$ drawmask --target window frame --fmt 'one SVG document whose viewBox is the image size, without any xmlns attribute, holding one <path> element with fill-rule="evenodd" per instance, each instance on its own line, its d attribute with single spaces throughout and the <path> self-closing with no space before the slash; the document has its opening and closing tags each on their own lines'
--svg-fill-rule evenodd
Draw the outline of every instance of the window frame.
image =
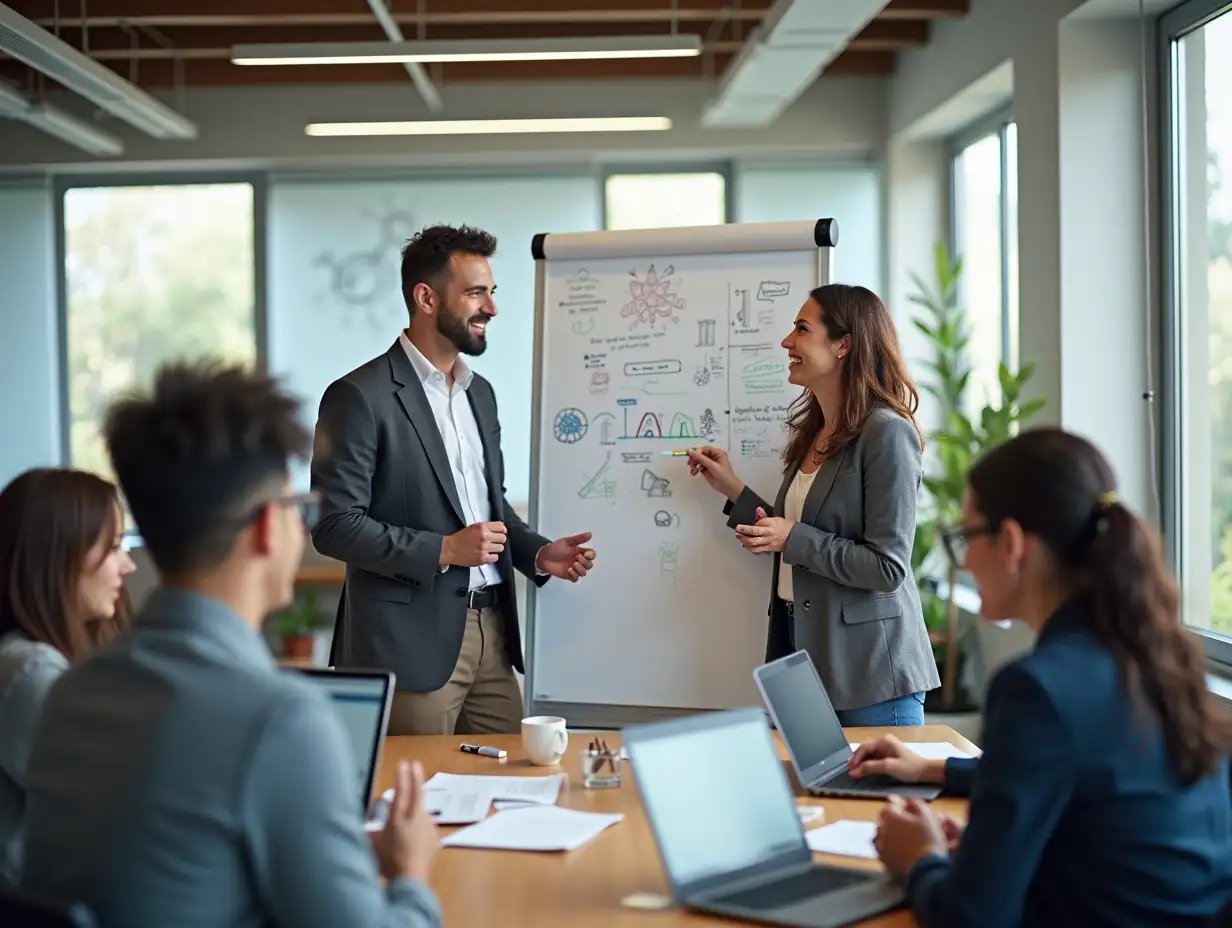
<svg viewBox="0 0 1232 928">
<path fill-rule="evenodd" d="M 80 188 L 186 186 L 248 183 L 253 189 L 252 236 L 254 329 L 256 366 L 261 373 L 268 371 L 267 237 L 268 176 L 263 172 L 202 172 L 97 174 L 73 174 L 56 177 L 53 187 L 57 358 L 58 372 L 60 431 L 60 459 L 63 466 L 71 468 L 71 392 L 68 350 L 68 299 L 65 200 L 69 190 Z"/>
<path fill-rule="evenodd" d="M 693 161 L 678 163 L 655 162 L 651 163 L 634 162 L 605 164 L 599 172 L 597 190 L 599 201 L 599 215 L 601 230 L 608 231 L 607 182 L 611 176 L 637 175 L 701 174 L 710 173 L 718 174 L 723 178 L 724 190 L 724 222 L 728 224 L 738 221 L 735 208 L 736 190 L 736 171 L 732 160 L 718 161 Z"/>
<path fill-rule="evenodd" d="M 1161 529 L 1167 561 L 1175 576 L 1182 578 L 1185 521 L 1182 509 L 1184 469 L 1183 384 L 1184 372 L 1181 318 L 1181 264 L 1186 244 L 1182 239 L 1183 227 L 1179 155 L 1182 128 L 1178 123 L 1178 94 L 1184 91 L 1178 84 L 1173 52 L 1175 43 L 1224 14 L 1232 15 L 1232 3 L 1227 0 L 1186 0 L 1157 18 L 1158 92 L 1161 110 L 1159 131 L 1162 234 L 1160 246 L 1162 297 L 1160 328 L 1160 386 Z M 1198 627 L 1186 626 L 1202 642 L 1208 661 L 1222 672 L 1232 675 L 1232 638 Z"/>
<path fill-rule="evenodd" d="M 1012 370 L 1017 370 L 1018 360 L 1013 350 L 1017 343 L 1016 333 L 1011 332 L 1009 250 L 1010 226 L 1011 222 L 1008 193 L 1008 164 L 1007 129 L 1015 120 L 1011 107 L 1002 107 L 993 111 L 951 136 L 948 141 L 949 152 L 948 245 L 952 257 L 958 253 L 961 228 L 961 215 L 960 202 L 962 195 L 959 167 L 961 155 L 968 147 L 989 137 L 997 136 L 999 152 L 999 215 L 1001 298 L 1000 318 L 1001 338 L 1001 360 Z"/>
</svg>

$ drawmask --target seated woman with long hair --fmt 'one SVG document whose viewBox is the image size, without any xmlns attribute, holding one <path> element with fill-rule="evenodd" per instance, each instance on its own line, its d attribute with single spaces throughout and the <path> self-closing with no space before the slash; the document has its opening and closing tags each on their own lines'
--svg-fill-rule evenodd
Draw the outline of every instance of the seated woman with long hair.
<svg viewBox="0 0 1232 928">
<path fill-rule="evenodd" d="M 1232 814 L 1227 765 L 1229 726 L 1206 689 L 1203 652 L 1182 626 L 1177 587 L 1165 566 L 1154 531 L 1118 501 L 1112 469 L 1090 442 L 1057 429 L 1030 430 L 989 452 L 970 470 L 961 524 L 943 535 L 950 556 L 975 579 L 984 619 L 1020 619 L 1039 635 L 1033 651 L 1003 668 L 992 681 L 985 703 L 984 754 L 977 760 L 924 761 L 891 737 L 860 746 L 850 764 L 853 775 L 888 774 L 901 780 L 943 783 L 948 792 L 971 796 L 966 830 L 920 803 L 892 800 L 882 811 L 875 845 L 889 871 L 906 878 L 909 899 L 922 926 L 1203 926 L 1232 893 Z"/>
<path fill-rule="evenodd" d="M 53 684 L 75 658 L 116 633 L 124 618 L 123 580 L 135 567 L 121 544 L 123 517 L 115 485 L 91 474 L 67 469 L 34 469 L 21 474 L 0 492 L 0 883 L 16 884 L 19 878 L 25 805 L 25 775 L 29 752 L 44 699 Z"/>
</svg>

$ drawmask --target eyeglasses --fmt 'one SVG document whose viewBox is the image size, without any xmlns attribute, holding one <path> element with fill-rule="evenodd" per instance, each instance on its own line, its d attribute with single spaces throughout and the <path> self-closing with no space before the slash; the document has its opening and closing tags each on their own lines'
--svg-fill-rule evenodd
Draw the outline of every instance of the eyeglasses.
<svg viewBox="0 0 1232 928">
<path fill-rule="evenodd" d="M 311 529 L 319 519 L 319 495 L 315 492 L 289 495 L 275 498 L 264 502 L 259 505 L 251 512 L 246 521 L 250 522 L 257 519 L 267 505 L 276 505 L 284 507 L 296 507 L 299 511 L 300 517 L 305 527 Z"/>
<path fill-rule="evenodd" d="M 940 534 L 942 542 L 948 556 L 955 567 L 961 569 L 965 562 L 969 541 L 973 538 L 985 535 L 994 535 L 1000 528 L 986 525 L 978 527 L 958 527 L 942 530 Z"/>
</svg>

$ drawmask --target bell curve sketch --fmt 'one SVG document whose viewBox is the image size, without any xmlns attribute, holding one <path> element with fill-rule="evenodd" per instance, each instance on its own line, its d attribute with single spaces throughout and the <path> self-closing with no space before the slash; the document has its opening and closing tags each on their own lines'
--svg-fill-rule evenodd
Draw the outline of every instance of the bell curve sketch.
<svg viewBox="0 0 1232 928">
<path fill-rule="evenodd" d="M 652 410 L 640 411 L 636 401 L 621 400 L 623 419 L 623 434 L 619 436 L 621 440 L 668 440 L 697 439 L 714 435 L 716 428 L 715 416 L 711 408 L 706 408 L 701 415 L 702 429 L 698 428 L 697 419 L 691 414 L 681 411 L 676 411 L 669 414 Z"/>
</svg>

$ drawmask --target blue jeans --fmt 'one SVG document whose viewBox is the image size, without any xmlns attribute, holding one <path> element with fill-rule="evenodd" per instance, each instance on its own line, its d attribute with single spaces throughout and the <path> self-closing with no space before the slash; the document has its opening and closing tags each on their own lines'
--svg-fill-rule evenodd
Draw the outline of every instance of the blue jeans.
<svg viewBox="0 0 1232 928">
<path fill-rule="evenodd" d="M 836 710 L 837 717 L 842 727 L 880 727 L 919 726 L 924 724 L 923 705 L 926 693 L 920 692 L 895 698 L 874 704 L 847 710 Z"/>
</svg>

